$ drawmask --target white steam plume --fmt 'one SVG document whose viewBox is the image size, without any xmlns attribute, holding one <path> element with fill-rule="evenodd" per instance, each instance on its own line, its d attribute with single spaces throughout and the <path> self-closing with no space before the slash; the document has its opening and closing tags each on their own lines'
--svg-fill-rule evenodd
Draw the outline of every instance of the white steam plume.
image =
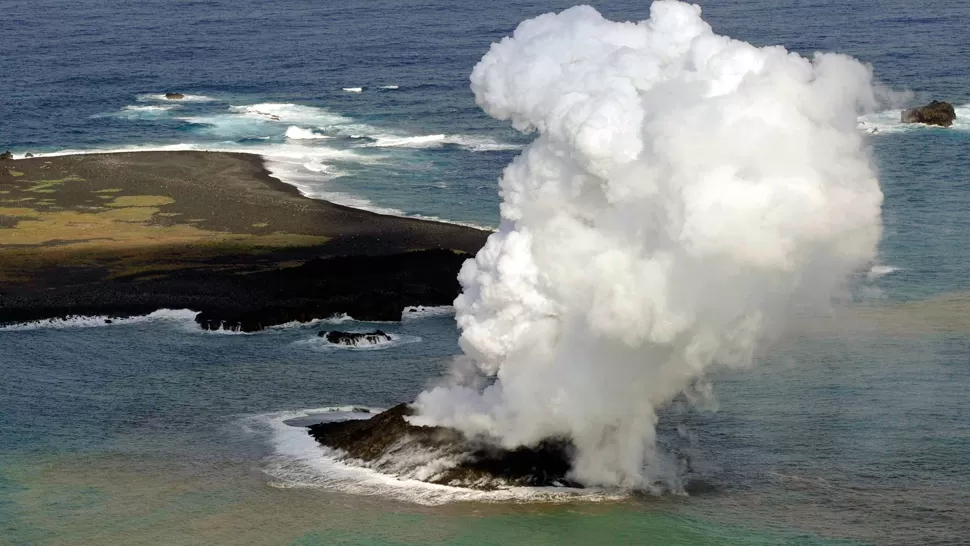
<svg viewBox="0 0 970 546">
<path fill-rule="evenodd" d="M 858 114 L 875 106 L 870 70 L 854 59 L 837 54 L 817 54 L 810 60 L 779 47 L 760 48 L 713 33 L 697 6 L 666 0 L 653 3 L 649 21 L 613 23 L 586 5 L 522 22 L 513 36 L 493 45 L 470 76 L 478 104 L 488 113 L 522 131 L 538 131 L 538 138 L 506 168 L 501 183 L 503 224 L 459 274 L 464 293 L 455 302 L 465 365 L 470 361 L 479 375 L 496 379 L 484 389 L 457 380 L 419 395 L 413 424 L 453 426 L 471 435 L 489 435 L 507 446 L 528 445 L 548 436 L 569 436 L 578 448 L 573 477 L 585 483 L 635 487 L 649 484 L 654 454 L 656 410 L 697 381 L 714 365 L 747 366 L 790 314 L 808 304 L 827 304 L 852 272 L 874 258 L 881 233 L 881 191 L 855 120 Z"/>
</svg>

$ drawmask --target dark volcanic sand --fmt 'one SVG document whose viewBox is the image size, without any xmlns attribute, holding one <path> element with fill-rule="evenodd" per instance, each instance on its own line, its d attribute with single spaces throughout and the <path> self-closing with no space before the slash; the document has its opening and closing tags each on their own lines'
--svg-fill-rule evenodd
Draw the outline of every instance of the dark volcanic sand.
<svg viewBox="0 0 970 546">
<path fill-rule="evenodd" d="M 202 311 L 199 320 L 206 327 L 226 326 L 250 331 L 292 320 L 307 320 L 345 312 L 359 319 L 396 320 L 405 305 L 449 305 L 459 291 L 455 277 L 462 262 L 483 245 L 488 232 L 455 225 L 381 215 L 303 197 L 296 189 L 271 177 L 257 155 L 206 152 L 141 152 L 34 158 L 0 162 L 0 324 L 72 315 L 126 315 L 146 313 L 159 308 L 187 308 Z"/>
</svg>

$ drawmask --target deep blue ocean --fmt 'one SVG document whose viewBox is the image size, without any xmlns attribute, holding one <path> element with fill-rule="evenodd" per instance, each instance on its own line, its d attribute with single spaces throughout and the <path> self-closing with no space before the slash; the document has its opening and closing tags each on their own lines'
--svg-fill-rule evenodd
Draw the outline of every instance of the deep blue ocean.
<svg viewBox="0 0 970 546">
<path fill-rule="evenodd" d="M 660 437 L 673 449 L 688 452 L 705 488 L 686 496 L 560 499 L 524 495 L 513 499 L 436 490 L 327 466 L 302 431 L 284 422 L 332 406 L 343 416 L 349 404 L 378 409 L 412 398 L 441 374 L 457 351 L 457 329 L 447 308 L 378 326 L 398 335 L 397 342 L 377 350 L 333 350 L 314 337 L 327 323 L 279 328 L 250 336 L 199 332 L 186 312 L 168 312 L 111 324 L 87 320 L 0 329 L 0 544 L 970 544 L 970 108 L 970 7 L 959 2 L 722 0 L 699 2 L 716 32 L 759 45 L 781 44 L 796 52 L 838 51 L 871 63 L 876 79 L 897 93 L 898 102 L 859 120 L 868 136 L 884 193 L 884 232 L 879 261 L 859 286 L 859 306 L 795 331 L 755 368 L 714 377 L 717 409 L 672 408 L 663 414 Z M 6 0 L 0 4 L 0 150 L 34 154 L 135 149 L 238 150 L 263 154 L 272 173 L 312 196 L 375 210 L 490 226 L 498 225 L 497 180 L 503 168 L 531 139 L 481 113 L 468 86 L 468 74 L 486 50 L 524 19 L 573 5 L 560 1 L 408 2 L 201 1 L 137 2 Z M 942 99 L 955 104 L 959 121 L 949 129 L 898 125 L 899 108 Z M 641 20 L 649 16 L 649 1 L 618 0 L 592 3 L 610 19 Z M 185 93 L 182 101 L 164 100 L 165 92 Z M 343 322 L 341 328 L 367 328 L 374 325 Z"/>
</svg>

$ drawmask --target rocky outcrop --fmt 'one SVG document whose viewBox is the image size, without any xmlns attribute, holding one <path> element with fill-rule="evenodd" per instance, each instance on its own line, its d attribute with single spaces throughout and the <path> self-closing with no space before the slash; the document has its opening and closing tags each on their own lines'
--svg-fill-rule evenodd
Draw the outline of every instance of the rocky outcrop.
<svg viewBox="0 0 970 546">
<path fill-rule="evenodd" d="M 400 404 L 369 419 L 315 424 L 308 427 L 309 434 L 322 445 L 341 450 L 343 458 L 381 472 L 438 484 L 483 489 L 492 489 L 504 486 L 531 486 L 582 487 L 568 478 L 574 448 L 570 441 L 562 439 L 548 439 L 536 445 L 508 450 L 479 439 L 469 439 L 456 430 L 440 427 L 419 427 L 411 425 L 404 419 L 414 411 L 406 404 Z"/>
<path fill-rule="evenodd" d="M 324 337 L 329 343 L 349 346 L 353 346 L 384 343 L 391 340 L 390 336 L 381 330 L 376 330 L 372 332 L 359 332 L 325 331 L 318 334 L 319 337 Z"/>
<path fill-rule="evenodd" d="M 0 160 L 12 160 L 13 158 L 13 153 L 8 150 L 0 154 Z"/>
<path fill-rule="evenodd" d="M 171 92 L 165 94 L 165 98 L 169 100 L 180 100 L 185 98 L 185 95 L 181 93 L 171 93 Z"/>
<path fill-rule="evenodd" d="M 24 158 L 32 158 L 35 156 L 32 153 L 28 152 L 26 154 L 25 152 Z"/>
<path fill-rule="evenodd" d="M 932 102 L 924 106 L 904 110 L 901 114 L 901 123 L 920 123 L 930 125 L 935 125 L 945 127 L 950 127 L 956 118 L 954 107 L 950 103 L 933 100 Z"/>
</svg>

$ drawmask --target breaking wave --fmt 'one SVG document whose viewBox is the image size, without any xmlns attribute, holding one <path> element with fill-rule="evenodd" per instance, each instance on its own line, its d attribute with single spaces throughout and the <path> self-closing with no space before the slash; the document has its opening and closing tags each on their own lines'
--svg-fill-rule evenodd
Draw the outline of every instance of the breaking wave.
<svg viewBox="0 0 970 546">
<path fill-rule="evenodd" d="M 62 318 L 47 319 L 23 323 L 0 326 L 0 331 L 24 331 L 46 329 L 63 329 L 109 327 L 123 325 L 155 323 L 178 323 L 195 325 L 195 318 L 198 312 L 186 309 L 176 310 L 162 309 L 146 315 L 130 317 L 94 316 L 73 316 Z"/>
<path fill-rule="evenodd" d="M 402 321 L 407 320 L 417 320 L 431 317 L 444 316 L 453 316 L 455 312 L 454 306 L 433 306 L 429 307 L 423 306 L 411 306 L 405 308 L 402 314 Z"/>
<path fill-rule="evenodd" d="M 326 139 L 331 137 L 316 132 L 311 129 L 306 129 L 295 126 L 289 126 L 285 133 L 285 137 L 288 139 L 299 140 L 303 140 Z"/>
<path fill-rule="evenodd" d="M 261 119 L 291 123 L 312 124 L 319 126 L 325 126 L 349 123 L 353 120 L 331 112 L 323 108 L 289 103 L 259 103 L 254 105 L 232 106 L 228 107 L 230 111 L 240 115 Z"/>
<path fill-rule="evenodd" d="M 296 342 L 297 344 L 304 345 L 317 350 L 330 351 L 369 351 L 382 350 L 406 344 L 418 343 L 423 341 L 421 337 L 390 333 L 386 333 L 390 340 L 376 342 L 372 343 L 368 342 L 363 342 L 353 345 L 348 345 L 329 342 L 325 337 L 317 336 Z M 364 333 L 362 332 L 349 332 L 352 333 Z"/>
<path fill-rule="evenodd" d="M 394 135 L 378 135 L 370 137 L 374 140 L 364 145 L 371 147 L 406 148 L 437 148 L 449 145 L 457 146 L 474 152 L 510 150 L 522 149 L 521 145 L 510 143 L 503 143 L 491 138 L 461 135 L 449 135 L 441 134 L 416 136 Z"/>
</svg>

